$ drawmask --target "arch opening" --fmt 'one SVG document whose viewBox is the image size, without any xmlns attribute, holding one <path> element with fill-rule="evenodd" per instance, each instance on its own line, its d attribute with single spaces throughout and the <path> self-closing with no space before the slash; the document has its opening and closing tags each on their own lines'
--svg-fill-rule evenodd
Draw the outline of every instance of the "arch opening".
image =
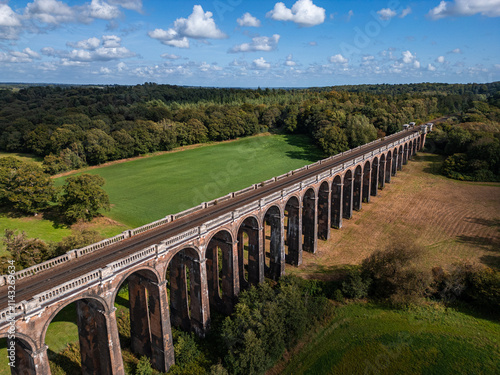
<svg viewBox="0 0 500 375">
<path fill-rule="evenodd" d="M 330 237 L 330 221 L 331 217 L 330 210 L 330 188 L 328 182 L 324 181 L 320 186 L 318 194 L 318 198 L 317 231 L 317 236 L 319 239 L 326 240 Z"/>
<path fill-rule="evenodd" d="M 284 225 L 285 233 L 285 257 L 286 263 L 298 266 L 302 263 L 302 230 L 299 201 L 297 197 L 292 197 L 286 202 L 284 215 L 285 217 Z"/>
<path fill-rule="evenodd" d="M 367 161 L 364 166 L 363 169 L 362 193 L 362 202 L 364 202 L 369 203 L 370 201 L 371 189 L 371 185 L 372 167 L 369 161 Z"/>
<path fill-rule="evenodd" d="M 363 171 L 360 165 L 358 165 L 355 170 L 354 174 L 353 191 L 353 202 L 352 206 L 354 211 L 355 210 L 357 211 L 361 210 L 362 204 L 362 195 L 363 175 Z"/>
<path fill-rule="evenodd" d="M 317 241 L 317 229 L 318 225 L 316 211 L 317 210 L 316 203 L 317 201 L 315 191 L 311 188 L 305 192 L 303 197 L 302 220 L 302 232 L 303 236 L 302 243 L 302 249 L 309 252 L 313 253 L 316 251 Z"/>
<path fill-rule="evenodd" d="M 248 217 L 242 223 L 238 231 L 238 262 L 240 286 L 242 287 L 246 287 L 250 284 L 258 284 L 262 278 L 261 264 L 263 260 L 260 254 L 260 243 L 259 239 L 260 230 L 258 222 L 255 217 Z"/>
<path fill-rule="evenodd" d="M 385 182 L 386 176 L 385 174 L 386 170 L 386 156 L 387 155 L 383 154 L 380 156 L 380 160 L 378 168 L 379 172 L 378 177 L 378 189 L 382 190 L 385 186 Z"/>
<path fill-rule="evenodd" d="M 263 233 L 264 239 L 263 243 L 266 262 L 265 260 L 264 270 L 265 276 L 274 280 L 278 280 L 284 273 L 285 263 L 285 256 L 283 236 L 284 229 L 280 209 L 276 206 L 272 206 L 267 211 L 264 217 L 263 224 L 264 229 Z"/>
<path fill-rule="evenodd" d="M 349 220 L 352 216 L 353 204 L 353 179 L 351 170 L 349 170 L 344 174 L 343 193 L 343 202 L 342 217 Z"/>
<path fill-rule="evenodd" d="M 339 229 L 342 227 L 342 189 L 343 187 L 341 177 L 337 175 L 334 179 L 332 184 L 331 191 L 331 227 Z"/>
</svg>

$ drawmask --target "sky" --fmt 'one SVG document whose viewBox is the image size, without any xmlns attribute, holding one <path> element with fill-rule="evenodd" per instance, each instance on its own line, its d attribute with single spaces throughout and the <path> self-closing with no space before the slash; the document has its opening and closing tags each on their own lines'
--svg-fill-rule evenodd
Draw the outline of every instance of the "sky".
<svg viewBox="0 0 500 375">
<path fill-rule="evenodd" d="M 0 0 L 0 82 L 133 85 L 147 82 L 194 86 L 231 87 L 304 87 L 355 84 L 438 82 L 455 83 L 500 81 L 500 0 L 351 1 L 341 0 L 287 0 L 281 1 L 239 0 L 178 1 L 162 0 L 38 0 L 29 1 Z"/>
</svg>

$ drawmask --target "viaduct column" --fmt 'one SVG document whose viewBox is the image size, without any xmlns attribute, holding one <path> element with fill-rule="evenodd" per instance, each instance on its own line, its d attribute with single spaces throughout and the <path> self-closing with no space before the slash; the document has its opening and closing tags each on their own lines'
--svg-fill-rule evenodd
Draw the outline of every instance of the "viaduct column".
<svg viewBox="0 0 500 375">
<path fill-rule="evenodd" d="M 378 185 L 379 189 L 384 189 L 386 180 L 386 164 L 387 162 L 384 158 L 383 162 L 381 159 L 379 162 L 379 168 L 378 181 Z M 390 172 L 389 174 L 389 179 L 390 177 Z"/>
<path fill-rule="evenodd" d="M 318 196 L 318 205 L 317 207 L 318 211 L 317 217 L 318 225 L 318 238 L 324 240 L 328 240 L 330 236 L 331 218 L 331 190 L 330 186 L 326 183 L 327 189 L 322 191 L 322 186 L 324 190 L 325 184 L 322 184 L 319 189 Z"/>
<path fill-rule="evenodd" d="M 342 201 L 343 193 L 343 184 L 341 179 L 338 175 L 334 180 L 332 184 L 331 201 L 331 224 L 332 228 L 340 229 L 342 227 L 343 207 Z"/>
<path fill-rule="evenodd" d="M 371 163 L 369 167 L 368 168 L 365 164 L 363 171 L 362 180 L 362 202 L 370 203 L 370 198 L 371 192 L 370 194 L 371 186 L 371 173 L 372 167 Z"/>
<path fill-rule="evenodd" d="M 287 203 L 286 208 L 288 213 L 287 232 L 286 238 L 288 249 L 288 263 L 294 265 L 298 266 L 302 264 L 302 209 L 299 205 L 298 201 L 295 197 L 292 202 Z"/>
<path fill-rule="evenodd" d="M 15 353 L 15 367 L 11 367 L 11 375 L 49 375 L 51 374 L 47 352 L 47 346 L 45 345 L 40 349 L 36 351 L 33 351 L 25 345 L 22 340 L 14 339 Z M 11 340 L 7 340 L 8 347 L 10 344 Z"/>
<path fill-rule="evenodd" d="M 307 191 L 303 197 L 303 216 L 302 214 L 303 234 L 304 238 L 303 245 L 303 250 L 308 252 L 315 253 L 317 249 L 317 236 L 318 218 L 316 213 L 318 212 L 318 201 L 314 192 L 311 197 Z M 312 189 L 309 191 L 313 191 Z"/>
</svg>

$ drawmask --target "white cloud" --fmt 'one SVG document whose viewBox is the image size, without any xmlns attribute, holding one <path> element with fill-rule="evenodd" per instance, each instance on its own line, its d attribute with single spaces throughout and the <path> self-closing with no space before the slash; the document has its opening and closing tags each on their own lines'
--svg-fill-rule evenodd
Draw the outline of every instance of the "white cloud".
<svg viewBox="0 0 500 375">
<path fill-rule="evenodd" d="M 244 43 L 240 45 L 236 45 L 229 50 L 230 53 L 245 52 L 250 52 L 261 51 L 268 52 L 272 51 L 276 49 L 281 35 L 275 34 L 272 37 L 260 36 L 252 38 L 252 43 Z"/>
<path fill-rule="evenodd" d="M 410 14 L 411 14 L 412 10 L 409 6 L 407 8 L 403 9 L 403 10 L 399 16 L 401 18 L 403 18 Z"/>
<path fill-rule="evenodd" d="M 31 62 L 35 59 L 40 59 L 40 55 L 36 52 L 32 50 L 28 47 L 21 51 L 0 52 L 0 62 L 11 63 L 24 63 Z"/>
<path fill-rule="evenodd" d="M 40 21 L 44 23 L 54 24 L 58 24 L 67 22 L 71 22 L 75 20 L 75 13 L 73 9 L 65 3 L 55 0 L 34 0 L 34 3 L 28 3 L 25 10 L 26 16 Z"/>
<path fill-rule="evenodd" d="M 151 38 L 160 40 L 164 44 L 180 48 L 189 48 L 189 42 L 188 38 L 201 39 L 218 39 L 225 38 L 228 36 L 218 29 L 212 17 L 214 15 L 210 12 L 204 12 L 203 8 L 199 5 L 195 5 L 193 8 L 193 13 L 187 18 L 180 18 L 175 21 L 173 27 L 167 30 L 158 29 L 148 32 L 148 34 Z"/>
<path fill-rule="evenodd" d="M 380 17 L 383 20 L 389 20 L 397 15 L 397 12 L 389 8 L 384 8 L 376 12 Z"/>
<path fill-rule="evenodd" d="M 313 46 L 313 47 L 318 45 L 319 44 L 315 41 L 312 41 L 308 43 L 309 46 Z"/>
<path fill-rule="evenodd" d="M 349 10 L 346 20 L 348 21 L 346 22 L 350 22 L 351 19 L 354 14 L 353 10 Z"/>
<path fill-rule="evenodd" d="M 87 5 L 87 10 L 89 18 L 94 18 L 106 20 L 111 20 L 120 16 L 121 14 L 120 10 L 116 6 L 112 5 L 100 0 L 92 0 L 90 4 Z"/>
<path fill-rule="evenodd" d="M 118 5 L 126 9 L 133 10 L 138 12 L 142 12 L 142 0 L 106 0 L 111 4 Z"/>
<path fill-rule="evenodd" d="M 405 64 L 409 64 L 410 63 L 414 60 L 416 56 L 414 55 L 409 51 L 406 51 L 402 52 L 402 60 Z"/>
<path fill-rule="evenodd" d="M 462 52 L 460 48 L 456 48 L 451 51 L 449 53 L 459 54 L 463 53 Z"/>
<path fill-rule="evenodd" d="M 308 27 L 318 25 L 325 21 L 325 9 L 317 6 L 310 0 L 298 0 L 292 7 L 291 9 L 287 8 L 283 2 L 276 3 L 273 10 L 269 11 L 265 16 L 280 21 L 291 21 L 296 23 L 303 27 Z"/>
<path fill-rule="evenodd" d="M 88 50 L 93 50 L 100 46 L 101 41 L 99 38 L 93 37 L 88 39 L 74 43 L 70 42 L 67 43 L 68 46 L 75 48 L 83 49 Z"/>
<path fill-rule="evenodd" d="M 262 23 L 258 19 L 247 12 L 242 17 L 237 19 L 237 22 L 240 26 L 245 27 L 243 26 L 252 27 L 260 27 Z"/>
<path fill-rule="evenodd" d="M 175 60 L 180 59 L 180 56 L 173 54 L 171 54 L 165 53 L 161 55 L 162 58 L 170 60 Z"/>
<path fill-rule="evenodd" d="M 438 63 L 444 63 L 445 61 L 445 57 L 443 56 L 438 56 L 435 61 Z"/>
<path fill-rule="evenodd" d="M 17 14 L 6 4 L 0 4 L 0 27 L 14 27 L 21 26 L 20 18 L 18 14 Z"/>
<path fill-rule="evenodd" d="M 435 71 L 436 69 L 436 67 L 429 63 L 427 67 L 427 70 L 431 71 Z"/>
<path fill-rule="evenodd" d="M 342 64 L 347 64 L 349 60 L 340 54 L 336 54 L 338 55 L 331 56 L 329 59 L 329 60 L 331 63 Z"/>
<path fill-rule="evenodd" d="M 292 67 L 297 65 L 298 64 L 294 61 L 293 60 L 293 55 L 291 54 L 289 54 L 286 59 L 285 64 L 287 66 Z"/>
<path fill-rule="evenodd" d="M 260 59 L 253 60 L 253 62 L 252 66 L 254 69 L 261 70 L 265 70 L 270 68 L 271 66 L 271 64 L 265 61 L 266 60 L 262 57 L 258 58 Z"/>
<path fill-rule="evenodd" d="M 437 20 L 445 17 L 462 16 L 471 16 L 477 14 L 489 17 L 500 17 L 500 0 L 456 0 L 452 2 L 441 1 L 439 5 L 429 11 L 428 16 L 432 19 Z"/>
</svg>

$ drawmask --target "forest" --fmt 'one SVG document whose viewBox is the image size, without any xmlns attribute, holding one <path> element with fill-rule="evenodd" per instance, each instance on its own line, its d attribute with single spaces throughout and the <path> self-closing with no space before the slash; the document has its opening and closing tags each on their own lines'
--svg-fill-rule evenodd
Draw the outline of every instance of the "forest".
<svg viewBox="0 0 500 375">
<path fill-rule="evenodd" d="M 135 86 L 60 86 L 0 87 L 0 151 L 32 153 L 43 158 L 45 171 L 51 174 L 158 151 L 166 151 L 178 146 L 233 139 L 265 132 L 300 133 L 309 135 L 327 157 L 400 130 L 403 124 L 413 121 L 418 124 L 445 115 L 456 115 L 455 123 L 464 123 L 474 132 L 462 146 L 449 151 L 446 155 L 463 154 L 477 142 L 488 143 L 487 150 L 473 157 L 458 156 L 452 166 L 476 179 L 496 180 L 498 176 L 498 163 L 481 164 L 474 161 L 485 157 L 498 147 L 500 112 L 500 82 L 485 84 L 432 84 L 343 86 L 305 89 L 232 89 L 185 87 L 147 83 Z M 448 139 L 449 127 L 441 131 L 447 134 L 439 139 L 443 152 Z"/>
</svg>

